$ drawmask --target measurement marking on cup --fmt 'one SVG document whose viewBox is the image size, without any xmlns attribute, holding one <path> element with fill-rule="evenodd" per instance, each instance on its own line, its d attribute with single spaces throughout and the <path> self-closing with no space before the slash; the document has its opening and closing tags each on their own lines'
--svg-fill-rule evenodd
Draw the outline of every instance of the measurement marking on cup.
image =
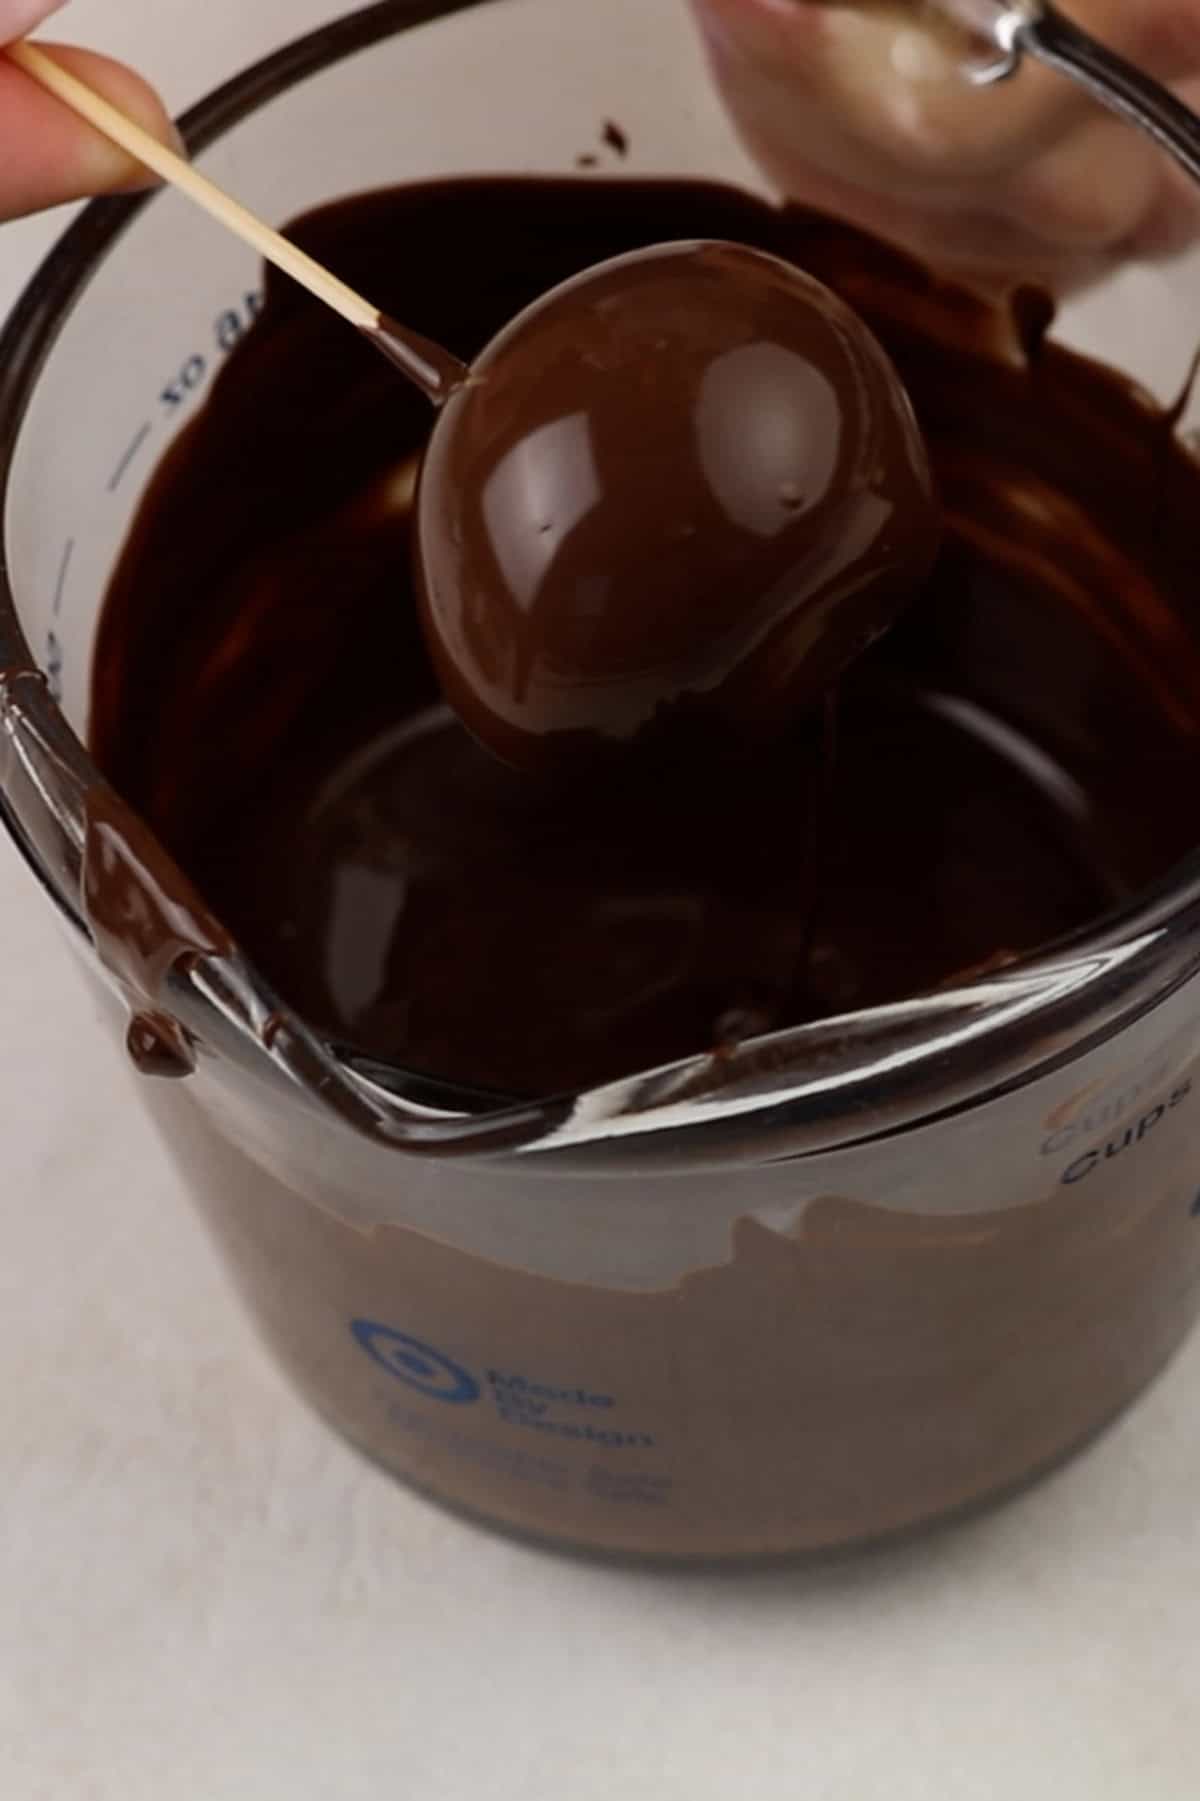
<svg viewBox="0 0 1200 1801">
<path fill-rule="evenodd" d="M 63 597 L 76 541 L 72 536 L 66 541 L 60 562 L 52 602 L 52 614 L 56 617 L 60 616 Z"/>
<path fill-rule="evenodd" d="M 45 662 L 44 668 L 49 696 L 56 705 L 63 699 L 63 660 L 61 644 L 54 631 L 50 630 L 46 635 Z"/>
<path fill-rule="evenodd" d="M 107 484 L 107 492 L 111 494 L 116 491 L 135 457 L 151 433 L 152 427 L 151 422 L 146 421 L 141 426 L 118 462 Z"/>
</svg>

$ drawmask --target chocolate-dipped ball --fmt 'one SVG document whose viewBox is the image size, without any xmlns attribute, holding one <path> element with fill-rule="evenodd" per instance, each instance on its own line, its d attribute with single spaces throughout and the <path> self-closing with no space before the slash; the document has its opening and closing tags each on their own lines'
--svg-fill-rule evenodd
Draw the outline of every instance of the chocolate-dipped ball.
<svg viewBox="0 0 1200 1801">
<path fill-rule="evenodd" d="M 451 398 L 427 454 L 418 490 L 417 575 L 424 629 L 445 694 L 469 729 L 495 754 L 516 765 L 548 770 L 616 747 L 759 741 L 793 721 L 891 622 L 930 571 L 940 527 L 924 445 L 901 381 L 870 331 L 835 295 L 788 263 L 747 247 L 713 242 L 668 245 L 616 258 L 555 289 L 519 316 L 474 363 L 471 381 Z"/>
</svg>

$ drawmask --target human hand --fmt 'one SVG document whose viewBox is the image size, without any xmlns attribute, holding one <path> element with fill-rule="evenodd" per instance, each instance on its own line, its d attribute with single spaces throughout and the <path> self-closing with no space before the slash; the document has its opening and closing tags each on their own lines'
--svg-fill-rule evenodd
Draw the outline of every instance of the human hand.
<svg viewBox="0 0 1200 1801">
<path fill-rule="evenodd" d="M 0 221 L 88 195 L 140 186 L 153 179 L 140 166 L 19 71 L 0 51 Z M 163 141 L 172 142 L 175 134 L 161 102 L 140 77 L 122 65 L 86 51 L 42 45 L 58 59 Z M 0 45 L 21 38 L 61 5 L 64 0 L 0 0 Z"/>
<path fill-rule="evenodd" d="M 961 76 L 966 40 L 919 0 L 693 0 L 720 88 L 743 139 L 773 184 L 798 201 L 835 212 L 989 288 L 1018 279 L 1038 279 L 1061 291 L 1094 279 L 1118 260 L 1167 256 L 1184 247 L 1200 228 L 1196 192 L 1159 149 L 1052 73 L 1028 60 L 1015 80 L 988 88 L 972 88 Z M 1066 0 L 1075 21 L 1193 101 L 1200 99 L 1200 0 Z"/>
</svg>

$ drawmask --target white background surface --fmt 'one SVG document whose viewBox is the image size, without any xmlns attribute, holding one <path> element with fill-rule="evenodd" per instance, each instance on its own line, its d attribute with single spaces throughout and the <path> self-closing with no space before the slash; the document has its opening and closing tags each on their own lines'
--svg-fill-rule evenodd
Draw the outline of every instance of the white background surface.
<svg viewBox="0 0 1200 1801">
<path fill-rule="evenodd" d="M 0 1264 L 0 1794 L 8 1801 L 371 1801 L 386 1795 L 410 1801 L 697 1801 L 728 1796 L 811 1801 L 1039 1801 L 1194 1801 L 1200 1787 L 1200 1342 L 1117 1429 L 1071 1468 L 999 1513 L 921 1544 L 805 1574 L 672 1578 L 585 1567 L 517 1548 L 450 1520 L 365 1467 L 306 1415 L 258 1350 L 146 1124 L 115 1048 L 103 1040 L 30 877 L 0 845 L 3 1018 L 32 1022 L 0 1038 L 4 1251 Z M 252 57 L 336 10 L 320 0 L 77 0 L 56 30 L 142 60 L 178 108 Z M 0 313 L 61 220 L 0 229 Z"/>
</svg>

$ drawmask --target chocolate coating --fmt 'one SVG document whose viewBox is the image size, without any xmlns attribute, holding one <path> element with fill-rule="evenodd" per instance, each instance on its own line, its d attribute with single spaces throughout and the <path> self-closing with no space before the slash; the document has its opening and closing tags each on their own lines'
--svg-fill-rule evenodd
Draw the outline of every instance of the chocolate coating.
<svg viewBox="0 0 1200 1801">
<path fill-rule="evenodd" d="M 444 410 L 425 457 L 418 493 L 416 558 L 421 616 L 443 694 L 474 736 L 509 763 L 542 768 L 640 740 L 671 751 L 778 736 L 883 632 L 929 574 L 941 531 L 927 458 L 906 392 L 875 338 L 834 294 L 785 261 L 734 243 L 660 245 L 605 262 L 534 303 L 490 344 Z"/>
</svg>

